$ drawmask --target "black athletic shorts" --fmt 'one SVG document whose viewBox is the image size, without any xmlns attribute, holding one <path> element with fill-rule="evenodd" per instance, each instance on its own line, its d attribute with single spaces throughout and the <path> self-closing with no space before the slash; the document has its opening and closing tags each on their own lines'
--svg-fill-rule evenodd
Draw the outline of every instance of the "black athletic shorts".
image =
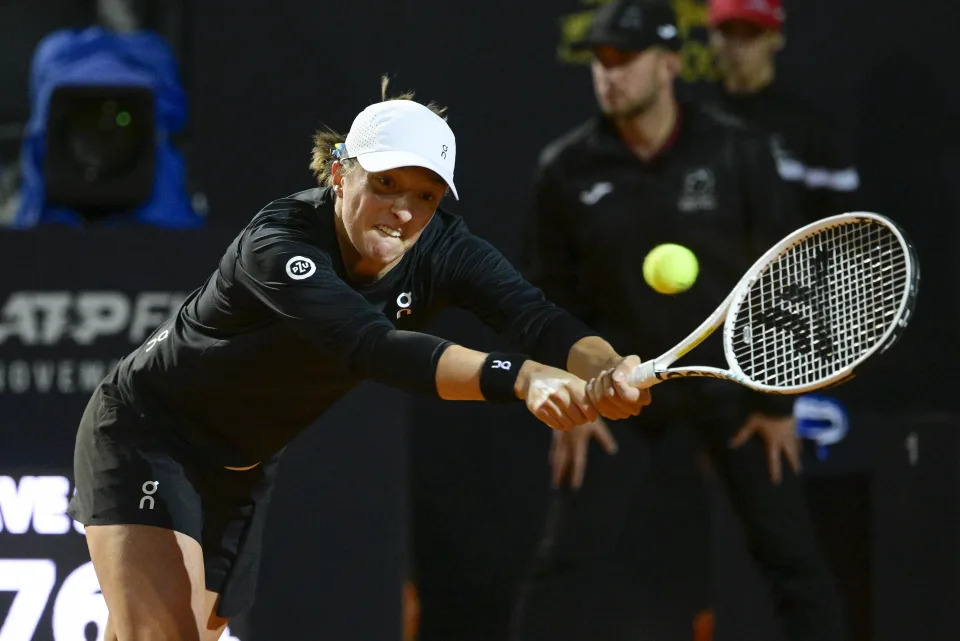
<svg viewBox="0 0 960 641">
<path fill-rule="evenodd" d="M 118 387 L 107 380 L 97 388 L 86 408 L 77 433 L 74 462 L 76 492 L 71 500 L 68 512 L 72 518 L 86 525 L 137 524 L 157 526 L 186 534 L 201 544 L 205 565 L 206 588 L 221 595 L 217 611 L 218 616 L 231 617 L 253 604 L 258 573 L 266 514 L 280 457 L 279 453 L 249 470 L 232 470 L 209 462 L 186 446 L 180 439 L 153 420 L 148 421 L 122 399 Z"/>
</svg>

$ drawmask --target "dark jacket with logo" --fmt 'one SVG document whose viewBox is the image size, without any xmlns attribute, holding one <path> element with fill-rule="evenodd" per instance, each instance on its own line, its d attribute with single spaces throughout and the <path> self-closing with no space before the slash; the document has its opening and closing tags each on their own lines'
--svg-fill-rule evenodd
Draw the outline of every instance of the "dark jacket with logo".
<svg viewBox="0 0 960 641">
<path fill-rule="evenodd" d="M 848 136 L 841 135 L 827 118 L 804 101 L 784 91 L 775 83 L 753 94 L 730 94 L 718 89 L 710 99 L 718 108 L 739 118 L 753 127 L 769 135 L 779 175 L 789 186 L 807 222 L 856 209 L 856 195 L 860 182 Z"/>
<path fill-rule="evenodd" d="M 766 137 L 717 111 L 682 105 L 676 131 L 658 155 L 644 163 L 625 145 L 610 121 L 598 115 L 547 146 L 542 153 L 536 180 L 528 266 L 531 279 L 553 300 L 593 326 L 620 351 L 651 359 L 678 343 L 718 306 L 752 263 L 773 244 L 803 223 L 778 174 Z M 645 283 L 641 267 L 648 252 L 661 243 L 677 243 L 690 248 L 699 260 L 699 276 L 691 289 L 675 295 L 660 295 Z M 718 334 L 687 357 L 687 364 L 717 365 L 723 363 Z M 755 407 L 786 413 L 789 399 L 751 395 Z M 680 383 L 671 381 L 657 390 Z"/>
</svg>

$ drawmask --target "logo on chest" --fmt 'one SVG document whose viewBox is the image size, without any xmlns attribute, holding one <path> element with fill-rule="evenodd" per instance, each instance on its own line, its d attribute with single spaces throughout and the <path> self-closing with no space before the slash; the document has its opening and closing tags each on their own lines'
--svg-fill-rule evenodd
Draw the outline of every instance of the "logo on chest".
<svg viewBox="0 0 960 641">
<path fill-rule="evenodd" d="M 718 205 L 715 176 L 709 168 L 703 167 L 689 171 L 684 178 L 681 193 L 678 199 L 677 206 L 680 211 L 686 213 L 701 211 L 711 211 L 717 209 Z"/>
<path fill-rule="evenodd" d="M 612 183 L 605 181 L 594 183 L 590 188 L 580 192 L 579 197 L 582 203 L 589 206 L 594 205 L 604 197 L 612 192 L 614 188 Z"/>
<path fill-rule="evenodd" d="M 396 315 L 397 320 L 404 316 L 412 314 L 412 305 L 413 299 L 412 292 L 404 292 L 397 296 L 396 303 L 399 308 Z"/>
</svg>

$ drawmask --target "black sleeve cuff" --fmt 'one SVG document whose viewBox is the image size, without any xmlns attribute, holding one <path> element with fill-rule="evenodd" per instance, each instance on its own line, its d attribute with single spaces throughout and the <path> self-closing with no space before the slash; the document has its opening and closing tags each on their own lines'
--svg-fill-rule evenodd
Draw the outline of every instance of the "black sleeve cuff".
<svg viewBox="0 0 960 641">
<path fill-rule="evenodd" d="M 533 352 L 534 359 L 544 364 L 566 370 L 570 350 L 575 343 L 588 336 L 598 336 L 598 333 L 576 317 L 562 310 L 544 327 L 539 336 Z"/>
<path fill-rule="evenodd" d="M 436 373 L 438 362 L 443 353 L 453 342 L 427 334 L 400 330 L 389 330 L 372 340 L 368 349 L 363 350 L 354 357 L 355 371 L 359 371 L 365 377 L 411 392 L 437 396 Z"/>
</svg>

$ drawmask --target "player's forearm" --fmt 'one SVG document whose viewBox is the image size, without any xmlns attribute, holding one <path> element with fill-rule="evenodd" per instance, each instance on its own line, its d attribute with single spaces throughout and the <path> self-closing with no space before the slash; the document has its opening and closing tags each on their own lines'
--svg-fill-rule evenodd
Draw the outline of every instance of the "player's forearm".
<svg viewBox="0 0 960 641">
<path fill-rule="evenodd" d="M 437 363 L 436 374 L 436 384 L 438 396 L 445 400 L 483 400 L 480 385 L 480 373 L 486 357 L 485 353 L 473 350 L 457 345 L 451 345 L 444 352 Z"/>
<path fill-rule="evenodd" d="M 569 352 L 566 370 L 585 380 L 590 380 L 604 370 L 614 367 L 622 358 L 608 342 L 599 336 L 589 336 L 581 339 L 572 346 Z"/>
</svg>

